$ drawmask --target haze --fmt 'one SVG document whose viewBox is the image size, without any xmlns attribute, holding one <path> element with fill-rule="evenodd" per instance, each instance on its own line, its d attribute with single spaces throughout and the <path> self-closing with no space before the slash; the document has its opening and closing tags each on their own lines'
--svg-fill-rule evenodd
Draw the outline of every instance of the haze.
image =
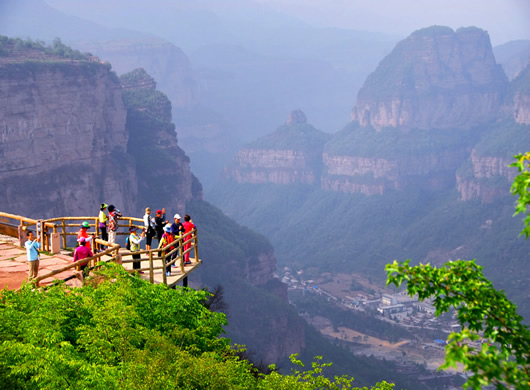
<svg viewBox="0 0 530 390">
<path fill-rule="evenodd" d="M 150 2 L 140 1 L 129 1 L 123 11 L 126 16 L 128 7 L 145 7 L 151 9 L 178 9 L 184 7 L 209 7 L 214 11 L 227 12 L 255 9 L 260 6 L 267 7 L 321 27 L 336 27 L 406 36 L 416 29 L 435 24 L 449 26 L 453 28 L 475 25 L 489 31 L 493 45 L 501 44 L 510 40 L 523 39 L 530 39 L 530 2 L 526 0 L 382 0 L 265 0 L 198 1 L 188 2 L 159 0 Z M 47 0 L 48 4 L 67 12 L 95 20 L 97 13 L 120 2 L 77 0 Z M 127 22 L 116 20 L 115 25 L 121 25 Z"/>
</svg>

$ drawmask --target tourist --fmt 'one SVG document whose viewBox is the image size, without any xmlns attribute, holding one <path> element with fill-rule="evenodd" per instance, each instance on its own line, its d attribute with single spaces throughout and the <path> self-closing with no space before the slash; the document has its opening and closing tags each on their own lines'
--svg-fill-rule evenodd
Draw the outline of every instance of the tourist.
<svg viewBox="0 0 530 390">
<path fill-rule="evenodd" d="M 78 231 L 77 240 L 79 244 L 79 245 L 83 245 L 89 248 L 91 248 L 91 242 L 94 236 L 93 232 L 90 236 L 87 230 L 90 226 L 88 222 L 89 221 L 85 221 L 81 224 L 80 229 L 79 233 Z M 83 244 L 80 243 L 81 238 L 83 238 Z"/>
<path fill-rule="evenodd" d="M 27 253 L 27 258 L 29 266 L 29 275 L 28 279 L 31 280 L 37 277 L 39 266 L 40 259 L 39 258 L 40 238 L 35 238 L 32 231 L 27 231 L 27 240 L 24 245 L 26 249 Z"/>
<path fill-rule="evenodd" d="M 156 215 L 154 219 L 155 225 L 154 227 L 156 231 L 157 239 L 160 243 L 161 238 L 164 233 L 164 226 L 170 221 L 165 221 L 165 208 L 161 209 L 163 210 L 158 210 L 156 211 Z"/>
<path fill-rule="evenodd" d="M 175 221 L 171 226 L 171 230 L 175 240 L 176 241 L 181 238 L 185 231 L 184 227 L 180 221 L 181 217 L 178 213 L 174 215 L 174 221 Z M 179 256 L 178 255 L 179 250 L 178 249 L 176 253 L 175 251 L 175 257 Z M 177 265 L 173 264 L 174 268 Z"/>
<path fill-rule="evenodd" d="M 122 216 L 119 210 L 114 207 L 116 206 L 112 205 L 108 205 L 109 217 L 109 230 L 108 234 L 109 238 L 108 242 L 111 244 L 115 244 L 116 237 L 116 233 L 118 229 L 119 225 L 118 221 L 120 216 Z"/>
<path fill-rule="evenodd" d="M 137 233 L 137 229 L 134 225 L 129 228 L 129 243 L 131 252 L 136 252 L 140 250 L 140 244 L 146 236 L 145 228 L 140 237 Z M 141 269 L 141 261 L 133 261 L 133 269 L 137 270 Z M 140 254 L 133 254 L 132 257 L 135 260 L 140 260 L 141 257 Z M 140 273 L 144 273 L 141 270 Z"/>
<path fill-rule="evenodd" d="M 74 252 L 73 261 L 76 262 L 84 259 L 90 257 L 94 256 L 89 246 L 86 246 L 86 242 L 85 237 L 79 237 L 78 241 L 80 245 L 76 248 Z M 88 266 L 88 262 L 87 262 L 79 267 L 83 274 L 83 277 L 87 277 L 89 269 Z"/>
<path fill-rule="evenodd" d="M 99 224 L 99 228 L 101 232 L 101 236 L 102 240 L 107 241 L 108 241 L 107 224 L 108 218 L 105 212 L 106 208 L 107 209 L 108 205 L 104 203 L 103 202 L 100 206 L 100 210 L 98 218 Z"/>
<path fill-rule="evenodd" d="M 149 250 L 151 249 L 152 238 L 156 235 L 156 232 L 154 227 L 155 225 L 153 218 L 151 218 L 151 210 L 148 206 L 145 210 L 145 214 L 143 218 L 144 222 L 146 238 L 146 249 Z"/>
<path fill-rule="evenodd" d="M 190 254 L 189 253 L 189 249 L 191 249 L 193 233 L 191 233 L 193 229 L 197 228 L 196 227 L 191 219 L 190 215 L 186 214 L 184 218 L 185 222 L 183 223 L 184 231 L 183 241 L 187 243 L 184 244 L 184 253 L 185 251 L 184 260 L 184 264 L 191 264 L 191 261 L 189 259 Z"/>
<path fill-rule="evenodd" d="M 159 243 L 159 244 L 158 248 L 161 249 L 172 243 L 175 240 L 171 231 L 171 226 L 167 225 L 163 228 L 164 232 Z M 164 262 L 167 264 L 168 263 L 176 257 L 176 251 L 175 253 L 170 256 L 171 257 L 166 258 Z M 171 266 L 166 266 L 166 274 L 167 276 L 171 276 Z M 169 252 L 175 248 L 171 247 L 167 249 L 167 252 Z M 161 255 L 165 256 L 166 251 L 163 251 Z"/>
</svg>

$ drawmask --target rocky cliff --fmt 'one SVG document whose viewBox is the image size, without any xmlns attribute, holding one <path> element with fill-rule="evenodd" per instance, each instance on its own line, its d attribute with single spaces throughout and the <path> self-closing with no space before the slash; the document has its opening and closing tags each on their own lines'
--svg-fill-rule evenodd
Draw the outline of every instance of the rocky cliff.
<svg viewBox="0 0 530 390">
<path fill-rule="evenodd" d="M 186 202 L 192 199 L 202 199 L 202 186 L 191 172 L 189 159 L 178 145 L 175 127 L 172 123 L 171 104 L 167 96 L 156 89 L 156 81 L 142 69 L 138 69 L 121 76 L 121 82 L 124 88 L 123 99 L 127 108 L 127 117 L 126 128 L 130 135 L 127 145 L 127 153 L 134 157 L 139 189 L 136 199 L 136 209 L 139 214 L 148 205 L 157 208 L 168 207 L 179 212 L 184 213 Z"/>
<path fill-rule="evenodd" d="M 517 78 L 516 78 L 511 82 L 513 94 L 513 115 L 516 122 L 523 124 L 530 124 L 530 63 L 521 71 Z"/>
<path fill-rule="evenodd" d="M 290 114 L 286 123 L 271 134 L 261 138 L 239 151 L 234 158 L 232 165 L 225 169 L 225 176 L 239 183 L 248 183 L 257 184 L 264 183 L 287 184 L 314 184 L 319 182 L 321 165 L 321 156 L 324 144 L 328 136 L 307 123 L 306 115 L 300 110 L 294 110 Z"/>
<path fill-rule="evenodd" d="M 415 32 L 399 43 L 391 53 L 383 59 L 377 68 L 367 79 L 358 94 L 356 105 L 352 112 L 352 120 L 357 121 L 363 126 L 371 126 L 377 130 L 386 127 L 399 128 L 404 131 L 415 128 L 422 129 L 433 129 L 456 128 L 464 129 L 496 119 L 503 101 L 507 80 L 500 65 L 496 64 L 487 32 L 474 27 L 458 29 L 456 32 L 447 27 L 433 26 Z"/>
<path fill-rule="evenodd" d="M 122 101 L 119 81 L 109 66 L 83 59 L 75 60 L 46 53 L 39 49 L 15 46 L 15 42 L 3 39 L 0 60 L 0 154 L 1 158 L 0 173 L 0 196 L 4 208 L 28 216 L 48 217 L 60 213 L 83 215 L 97 213 L 93 206 L 103 202 L 118 204 L 123 208 L 132 207 L 134 194 L 137 190 L 134 168 L 128 164 L 129 158 L 126 153 L 128 134 L 125 129 L 126 111 Z"/>
</svg>

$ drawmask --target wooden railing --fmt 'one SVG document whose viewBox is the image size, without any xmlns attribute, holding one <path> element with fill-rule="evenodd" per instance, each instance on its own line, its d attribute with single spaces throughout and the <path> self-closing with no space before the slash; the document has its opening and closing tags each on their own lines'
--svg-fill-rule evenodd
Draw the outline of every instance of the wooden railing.
<svg viewBox="0 0 530 390">
<path fill-rule="evenodd" d="M 19 227 L 24 230 L 31 229 L 35 230 L 35 234 L 40 237 L 42 249 L 46 251 L 50 251 L 50 233 L 52 232 L 56 233 L 56 227 L 53 223 L 49 223 L 44 221 L 7 213 L 3 212 L 0 212 L 0 234 L 4 234 L 12 237 L 19 238 Z M 40 224 L 40 228 L 36 229 L 38 224 Z"/>
<path fill-rule="evenodd" d="M 38 277 L 33 282 L 38 286 L 40 281 L 69 271 L 87 263 L 91 268 L 96 267 L 98 263 L 111 261 L 123 264 L 140 262 L 140 266 L 147 261 L 148 266 L 137 269 L 129 270 L 129 272 L 149 272 L 148 278 L 152 283 L 161 282 L 165 284 L 174 285 L 175 281 L 168 283 L 165 268 L 170 267 L 174 264 L 178 264 L 182 278 L 187 276 L 184 260 L 187 254 L 193 253 L 193 262 L 196 266 L 201 263 L 198 253 L 198 238 L 196 228 L 162 248 L 156 248 L 148 250 L 132 251 L 126 250 L 118 244 L 111 244 L 99 238 L 99 232 L 98 217 L 64 217 L 41 220 L 33 219 L 11 214 L 0 212 L 0 233 L 20 238 L 20 231 L 19 226 L 26 229 L 36 227 L 39 222 L 42 227 L 39 231 L 43 250 L 50 251 L 50 234 L 58 234 L 61 238 L 62 248 L 67 249 L 67 236 L 77 236 L 82 221 L 89 221 L 87 232 L 91 234 L 90 229 L 94 228 L 93 232 L 96 237 L 92 242 L 93 256 L 76 262 Z M 117 235 L 129 235 L 128 231 L 131 226 L 143 229 L 143 219 L 131 217 L 120 217 L 118 227 L 127 227 L 127 232 L 122 232 L 118 230 Z M 156 280 L 155 275 L 161 269 L 162 280 Z M 140 259 L 133 259 L 132 255 L 140 255 Z M 160 261 L 160 266 L 154 263 Z M 187 249 L 185 244 L 190 244 Z"/>
</svg>

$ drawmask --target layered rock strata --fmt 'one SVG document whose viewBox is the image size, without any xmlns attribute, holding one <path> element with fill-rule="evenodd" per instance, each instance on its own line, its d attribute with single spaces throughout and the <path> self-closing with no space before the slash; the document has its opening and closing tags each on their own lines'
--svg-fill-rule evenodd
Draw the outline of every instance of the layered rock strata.
<svg viewBox="0 0 530 390">
<path fill-rule="evenodd" d="M 262 184 L 266 183 L 283 184 L 315 184 L 319 182 L 320 175 L 322 152 L 325 141 L 329 137 L 307 123 L 306 115 L 300 110 L 294 110 L 290 113 L 287 122 L 273 133 L 260 139 L 239 151 L 234 158 L 232 164 L 225 169 L 225 176 L 238 183 Z"/>
<path fill-rule="evenodd" d="M 456 175 L 457 187 L 460 201 L 466 201 L 476 199 L 480 199 L 482 203 L 491 203 L 497 198 L 502 196 L 505 197 L 509 196 L 510 183 L 512 182 L 517 172 L 516 168 L 508 166 L 514 161 L 506 158 L 491 156 L 480 156 L 474 149 L 471 154 L 472 174 L 466 176 L 459 174 Z M 501 179 L 505 185 L 501 186 L 491 180 Z"/>
<path fill-rule="evenodd" d="M 19 59 L 11 57 L 5 59 L 0 65 L 0 141 L 0 154 L 2 162 L 0 166 L 0 196 L 9 208 L 27 216 L 49 217 L 59 210 L 63 213 L 79 215 L 94 215 L 97 211 L 92 208 L 104 201 L 125 208 L 132 206 L 134 195 L 137 191 L 134 168 L 126 162 L 130 160 L 126 153 L 128 134 L 125 129 L 126 111 L 122 101 L 119 81 L 106 65 L 85 61 L 74 61 L 57 58 L 30 62 L 26 56 Z"/>
</svg>

